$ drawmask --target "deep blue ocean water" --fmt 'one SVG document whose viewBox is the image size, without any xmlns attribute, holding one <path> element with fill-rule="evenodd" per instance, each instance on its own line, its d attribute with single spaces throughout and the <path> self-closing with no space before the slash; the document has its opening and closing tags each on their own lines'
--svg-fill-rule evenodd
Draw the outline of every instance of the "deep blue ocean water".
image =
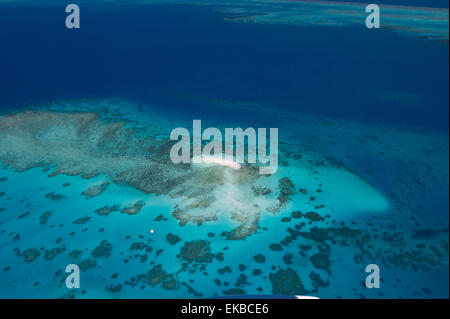
<svg viewBox="0 0 450 319">
<path fill-rule="evenodd" d="M 64 26 L 64 6 L 3 5 L 1 9 L 0 31 L 2 71 L 0 75 L 1 107 L 12 107 L 52 99 L 75 97 L 120 96 L 164 106 L 168 109 L 201 108 L 203 99 L 218 99 L 256 103 L 265 103 L 272 106 L 348 119 L 378 121 L 448 130 L 448 43 L 410 38 L 380 29 L 374 33 L 364 28 L 299 27 L 283 25 L 240 24 L 224 21 L 221 13 L 213 13 L 211 7 L 174 5 L 126 6 L 87 5 L 82 12 L 82 29 L 68 31 Z M 401 98 L 374 99 L 366 93 L 373 90 L 389 90 L 388 94 L 399 94 Z"/>
</svg>

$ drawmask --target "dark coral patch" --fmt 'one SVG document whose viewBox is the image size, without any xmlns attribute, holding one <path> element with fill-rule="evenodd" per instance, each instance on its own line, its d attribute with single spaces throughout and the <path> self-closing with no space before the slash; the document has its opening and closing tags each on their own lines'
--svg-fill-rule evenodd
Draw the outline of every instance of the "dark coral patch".
<svg viewBox="0 0 450 319">
<path fill-rule="evenodd" d="M 106 205 L 106 206 L 99 208 L 94 211 L 95 213 L 101 216 L 106 216 L 112 212 L 121 210 L 119 209 L 121 208 L 117 205 Z"/>
<path fill-rule="evenodd" d="M 264 196 L 269 195 L 272 191 L 272 190 L 266 187 L 260 187 L 252 186 L 252 189 L 256 196 Z"/>
<path fill-rule="evenodd" d="M 243 274 L 240 274 L 240 275 L 235 284 L 236 287 L 240 287 L 245 285 L 249 285 L 249 283 L 247 281 L 247 276 Z"/>
<path fill-rule="evenodd" d="M 173 290 L 179 288 L 179 284 L 174 275 L 166 272 L 162 267 L 161 264 L 156 265 L 150 270 L 146 273 L 140 274 L 126 281 L 125 284 L 133 286 L 137 285 L 139 283 L 153 287 L 160 285 L 167 290 Z"/>
<path fill-rule="evenodd" d="M 295 271 L 290 268 L 285 269 L 287 270 L 280 269 L 275 273 L 271 273 L 269 277 L 272 284 L 272 293 L 276 295 L 303 295 L 307 293 L 307 292 L 302 282 Z"/>
<path fill-rule="evenodd" d="M 185 242 L 185 246 L 181 247 L 181 251 L 179 256 L 184 260 L 189 262 L 208 263 L 212 262 L 212 261 L 215 256 L 211 253 L 210 242 L 203 240 L 193 240 L 195 241 Z"/>
<path fill-rule="evenodd" d="M 295 193 L 295 186 L 292 182 L 288 177 L 284 177 L 279 180 L 280 196 L 279 194 L 278 199 L 279 201 L 281 206 L 284 206 L 290 199 Z"/>
<path fill-rule="evenodd" d="M 76 250 L 72 250 L 69 254 L 69 255 L 71 258 L 75 258 L 75 259 L 79 257 L 82 252 L 83 251 L 79 250 L 75 249 Z"/>
<path fill-rule="evenodd" d="M 90 186 L 86 190 L 82 192 L 82 195 L 86 196 L 88 198 L 94 197 L 99 195 L 105 191 L 110 184 L 109 182 L 102 182 L 102 183 Z"/>
<path fill-rule="evenodd" d="M 301 218 L 303 215 L 301 212 L 302 211 L 295 211 L 291 213 L 291 217 L 295 219 Z"/>
<path fill-rule="evenodd" d="M 102 240 L 100 244 L 91 251 L 91 255 L 95 258 L 102 257 L 108 258 L 111 254 L 112 248 L 112 245 L 105 240 Z"/>
<path fill-rule="evenodd" d="M 174 245 L 178 243 L 180 240 L 181 242 L 181 237 L 180 237 L 177 235 L 170 233 L 169 232 L 166 236 L 166 238 L 167 242 L 168 242 L 172 245 Z"/>
<path fill-rule="evenodd" d="M 257 233 L 256 232 L 258 228 L 257 224 L 258 224 L 260 218 L 260 214 L 255 214 L 252 218 L 245 223 L 240 225 L 234 229 L 230 232 L 225 232 L 226 235 L 228 240 L 244 240 L 249 236 L 255 233 Z"/>
<path fill-rule="evenodd" d="M 80 270 L 85 270 L 93 268 L 96 266 L 96 262 L 95 260 L 87 259 L 85 260 L 83 260 L 79 265 Z"/>
<path fill-rule="evenodd" d="M 252 273 L 253 276 L 258 276 L 262 274 L 262 271 L 259 269 L 254 269 Z"/>
<path fill-rule="evenodd" d="M 181 285 L 185 286 L 188 290 L 189 293 L 195 296 L 200 298 L 204 296 L 203 295 L 202 293 L 195 290 L 189 285 L 186 283 L 181 283 Z"/>
<path fill-rule="evenodd" d="M 91 218 L 92 217 L 86 216 L 84 217 L 82 217 L 77 219 L 72 222 L 74 224 L 84 224 L 88 222 Z"/>
<path fill-rule="evenodd" d="M 122 209 L 121 213 L 125 213 L 129 215 L 133 215 L 139 213 L 143 206 L 144 206 L 144 202 L 140 201 L 138 201 L 132 205 L 127 207 L 123 209 Z"/>
<path fill-rule="evenodd" d="M 271 244 L 269 247 L 271 250 L 276 251 L 280 251 L 284 248 L 279 244 L 273 243 L 275 244 Z"/>
<path fill-rule="evenodd" d="M 231 273 L 232 271 L 230 267 L 228 266 L 224 266 L 226 267 L 220 268 L 218 269 L 217 272 L 222 275 L 225 273 Z"/>
<path fill-rule="evenodd" d="M 321 287 L 325 287 L 329 286 L 329 281 L 326 281 L 321 278 L 319 274 L 318 274 L 313 271 L 311 271 L 309 275 L 310 278 L 312 282 L 312 284 L 315 288 L 315 292 L 316 291 Z"/>
<path fill-rule="evenodd" d="M 65 195 L 57 194 L 53 192 L 51 192 L 47 194 L 46 193 L 45 198 L 49 199 L 53 201 L 59 201 L 67 197 Z"/>
<path fill-rule="evenodd" d="M 223 294 L 228 296 L 237 295 L 245 295 L 246 293 L 243 289 L 237 288 L 233 288 L 223 291 Z"/>
<path fill-rule="evenodd" d="M 28 249 L 24 251 L 23 251 L 22 255 L 24 259 L 25 262 L 32 262 L 40 256 L 40 252 L 38 249 L 32 248 L 34 249 Z"/>
<path fill-rule="evenodd" d="M 66 251 L 66 246 L 63 245 L 63 246 L 56 247 L 49 250 L 47 248 L 45 251 L 44 259 L 49 260 L 53 260 L 57 255 L 61 254 Z"/>
<path fill-rule="evenodd" d="M 43 213 L 40 217 L 40 224 L 42 225 L 47 224 L 48 220 L 50 217 L 52 213 L 52 212 L 47 211 Z"/>
<path fill-rule="evenodd" d="M 292 260 L 293 254 L 289 253 L 285 255 L 284 255 L 282 259 L 283 259 L 284 262 L 288 265 L 292 263 Z"/>
<path fill-rule="evenodd" d="M 313 222 L 320 221 L 324 220 L 324 218 L 318 214 L 314 212 L 309 212 L 305 214 L 304 217 L 309 220 Z"/>
<path fill-rule="evenodd" d="M 259 263 L 264 263 L 266 260 L 265 256 L 261 254 L 256 254 L 258 255 L 253 256 L 254 260 Z"/>
<path fill-rule="evenodd" d="M 66 251 L 66 247 L 64 245 L 62 246 L 56 247 L 49 250 L 45 250 L 45 252 L 44 259 L 49 260 L 53 260 L 57 255 L 65 252 Z"/>
<path fill-rule="evenodd" d="M 154 221 L 167 221 L 168 219 L 161 214 L 158 215 L 158 216 L 154 218 Z"/>
<path fill-rule="evenodd" d="M 30 212 L 26 212 L 22 214 L 17 217 L 18 219 L 22 219 L 28 216 L 29 214 L 30 216 Z"/>
<path fill-rule="evenodd" d="M 327 255 L 323 253 L 318 253 L 316 254 L 311 256 L 310 259 L 312 263 L 315 268 L 329 271 L 329 266 L 330 268 L 331 263 Z"/>
<path fill-rule="evenodd" d="M 106 290 L 112 293 L 119 293 L 122 289 L 122 285 L 120 284 L 116 284 L 118 285 L 110 285 L 105 287 L 105 291 Z"/>
<path fill-rule="evenodd" d="M 150 246 L 142 242 L 135 242 L 130 246 L 130 250 L 146 250 L 144 251 L 148 253 L 152 252 L 153 248 Z"/>
</svg>

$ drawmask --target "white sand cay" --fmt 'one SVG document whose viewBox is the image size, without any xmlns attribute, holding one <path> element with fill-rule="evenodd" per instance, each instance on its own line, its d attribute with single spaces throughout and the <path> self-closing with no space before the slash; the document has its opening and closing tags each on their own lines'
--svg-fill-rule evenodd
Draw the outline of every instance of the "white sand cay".
<svg viewBox="0 0 450 319">
<path fill-rule="evenodd" d="M 195 165 L 201 164 L 212 165 L 217 165 L 225 167 L 229 167 L 235 170 L 241 169 L 241 165 L 233 160 L 225 159 L 220 156 L 207 156 L 203 155 L 205 156 L 197 156 L 192 158 L 192 163 Z"/>
</svg>

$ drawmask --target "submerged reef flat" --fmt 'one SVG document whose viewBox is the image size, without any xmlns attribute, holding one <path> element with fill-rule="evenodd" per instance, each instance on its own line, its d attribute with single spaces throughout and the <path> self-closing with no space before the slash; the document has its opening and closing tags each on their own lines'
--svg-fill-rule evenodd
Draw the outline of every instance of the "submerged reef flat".
<svg viewBox="0 0 450 319">
<path fill-rule="evenodd" d="M 169 134 L 174 127 L 189 127 L 193 117 L 176 113 L 164 113 L 120 99 L 97 99 L 91 100 L 61 101 L 0 115 L 0 241 L 3 257 L 0 266 L 0 297 L 146 298 L 205 297 L 238 294 L 310 294 L 330 298 L 448 297 L 448 287 L 441 283 L 448 269 L 448 134 L 380 125 L 337 120 L 293 112 L 276 112 L 279 130 L 279 170 L 273 175 L 260 175 L 258 167 L 244 162 L 238 170 L 227 167 L 211 165 L 172 164 L 169 157 L 171 145 Z M 65 265 L 77 263 L 83 273 L 81 289 L 68 296 L 65 284 Z M 365 265 L 377 263 L 382 268 L 384 289 L 377 291 L 365 289 Z M 230 123 L 210 117 L 207 124 L 219 127 L 258 127 L 259 123 L 246 122 Z M 258 106 L 259 114 L 270 122 L 274 111 L 269 106 Z M 256 106 L 243 104 L 242 111 L 252 112 Z"/>
<path fill-rule="evenodd" d="M 367 4 L 349 2 L 327 1 L 320 1 L 284 0 L 278 1 L 268 0 L 262 1 L 258 0 L 230 1 L 217 0 L 203 1 L 175 0 L 170 3 L 177 4 L 211 6 L 217 12 L 223 15 L 225 20 L 237 23 L 274 24 L 305 26 L 350 27 L 364 27 L 365 20 L 368 14 L 364 11 Z M 448 42 L 449 36 L 449 31 L 448 9 L 421 7 L 401 6 L 380 4 L 382 29 L 394 31 L 404 35 Z M 139 2 L 143 5 L 168 3 L 164 0 L 147 0 Z"/>
<path fill-rule="evenodd" d="M 172 215 L 182 225 L 189 223 L 200 225 L 204 222 L 216 221 L 219 215 L 226 214 L 239 225 L 227 235 L 228 239 L 243 239 L 256 232 L 261 213 L 276 213 L 285 208 L 297 192 L 296 187 L 287 176 L 279 178 L 275 175 L 268 178 L 258 174 L 257 167 L 249 164 L 243 165 L 239 170 L 235 171 L 223 166 L 203 167 L 191 166 L 187 164 L 174 164 L 170 161 L 169 153 L 172 142 L 145 135 L 130 127 L 125 127 L 124 122 L 101 122 L 95 112 L 27 111 L 0 117 L 0 159 L 2 163 L 20 171 L 39 166 L 50 170 L 49 177 L 63 174 L 71 176 L 78 175 L 88 179 L 100 175 L 105 175 L 118 185 L 128 185 L 147 194 L 166 195 L 174 199 L 176 203 Z M 370 210 L 384 210 L 388 205 L 381 194 L 357 176 L 345 170 L 328 165 L 324 178 L 330 177 L 334 180 L 340 180 L 348 188 L 352 188 L 359 193 L 361 202 Z M 88 198 L 100 195 L 107 189 L 109 182 L 101 182 L 90 186 L 81 193 Z M 277 183 L 272 193 L 265 192 L 256 196 L 254 191 L 264 179 L 271 183 Z M 138 201 L 122 209 L 122 213 L 130 215 L 138 214 L 146 203 Z M 57 202 L 65 196 L 52 192 L 45 197 Z M 314 173 L 312 168 L 305 168 L 305 174 Z M 309 177 L 309 183 L 314 181 Z M 320 161 L 328 162 L 325 158 Z"/>
<path fill-rule="evenodd" d="M 284 1 L 276 2 L 267 1 L 264 6 L 249 6 L 243 9 L 224 9 L 220 12 L 235 15 L 227 20 L 249 23 L 283 24 L 298 25 L 308 25 L 331 26 L 339 27 L 346 26 L 361 26 L 364 22 L 367 15 L 365 12 L 365 4 L 346 2 L 347 3 L 328 1 Z M 439 9 L 420 7 L 408 7 L 389 5 L 380 5 L 382 13 L 383 28 L 391 30 L 411 36 L 424 37 L 431 39 L 448 41 L 448 9 Z"/>
<path fill-rule="evenodd" d="M 239 230 L 239 238 L 243 238 L 256 229 L 253 225 L 258 222 L 253 216 L 277 200 L 260 201 L 252 198 L 250 190 L 246 192 L 239 191 L 238 186 L 249 189 L 258 177 L 256 169 L 249 166 L 243 167 L 239 172 L 234 173 L 223 167 L 200 169 L 186 165 L 176 165 L 171 162 L 169 156 L 171 142 L 156 139 L 152 136 L 142 136 L 120 122 L 103 123 L 99 121 L 97 114 L 84 112 L 68 113 L 48 111 L 28 111 L 0 117 L 0 136 L 1 144 L 0 159 L 2 163 L 20 171 L 39 166 L 53 169 L 49 177 L 63 174 L 71 176 L 79 175 L 85 178 L 91 178 L 98 175 L 107 175 L 115 184 L 131 186 L 147 194 L 165 195 L 180 199 L 172 215 L 182 224 L 191 223 L 200 224 L 204 221 L 215 220 L 218 213 L 225 204 L 230 208 L 232 218 L 243 225 Z M 108 181 L 90 186 L 81 193 L 89 198 L 100 195 L 108 186 Z M 137 214 L 145 204 L 139 201 L 124 208 L 122 212 L 130 215 Z M 65 196 L 52 192 L 45 197 L 57 202 Z M 208 215 L 202 212 L 208 208 Z M 246 207 L 241 207 L 244 202 Z"/>
</svg>

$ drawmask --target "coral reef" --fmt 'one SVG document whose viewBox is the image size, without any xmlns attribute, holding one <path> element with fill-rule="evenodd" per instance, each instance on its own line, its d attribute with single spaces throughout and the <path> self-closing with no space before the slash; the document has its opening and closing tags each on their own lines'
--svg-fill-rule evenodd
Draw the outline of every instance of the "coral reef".
<svg viewBox="0 0 450 319">
<path fill-rule="evenodd" d="M 47 211 L 48 212 L 44 212 L 40 217 L 40 224 L 42 225 L 47 224 L 48 220 L 50 217 L 52 213 Z"/>
<path fill-rule="evenodd" d="M 211 251 L 210 245 L 209 241 L 201 240 L 197 240 L 195 241 L 185 242 L 184 246 L 181 248 L 179 256 L 184 260 L 188 262 L 207 263 L 211 263 L 215 255 Z"/>
<path fill-rule="evenodd" d="M 95 213 L 102 216 L 106 216 L 112 212 L 121 210 L 119 209 L 121 208 L 117 205 L 106 205 L 106 206 L 99 208 L 95 210 Z"/>
<path fill-rule="evenodd" d="M 276 295 L 305 295 L 307 292 L 302 282 L 295 271 L 290 268 L 285 269 L 281 269 L 274 273 L 271 273 L 269 277 L 272 284 L 272 293 Z"/>
<path fill-rule="evenodd" d="M 102 240 L 100 244 L 91 251 L 91 255 L 95 258 L 102 257 L 109 257 L 111 254 L 112 249 L 112 245 L 105 240 Z"/>
<path fill-rule="evenodd" d="M 126 207 L 127 208 L 122 209 L 121 213 L 124 213 L 129 215 L 133 215 L 137 214 L 141 210 L 144 205 L 145 204 L 141 201 L 138 201 L 136 202 L 130 206 Z"/>
<path fill-rule="evenodd" d="M 83 190 L 82 195 L 86 196 L 88 198 L 94 197 L 99 195 L 105 191 L 110 184 L 109 182 L 101 182 L 101 183 L 88 187 L 84 192 Z"/>
<path fill-rule="evenodd" d="M 166 240 L 172 245 L 174 245 L 178 243 L 180 240 L 181 242 L 181 237 L 180 237 L 177 235 L 170 233 L 169 232 L 166 236 Z"/>
</svg>

